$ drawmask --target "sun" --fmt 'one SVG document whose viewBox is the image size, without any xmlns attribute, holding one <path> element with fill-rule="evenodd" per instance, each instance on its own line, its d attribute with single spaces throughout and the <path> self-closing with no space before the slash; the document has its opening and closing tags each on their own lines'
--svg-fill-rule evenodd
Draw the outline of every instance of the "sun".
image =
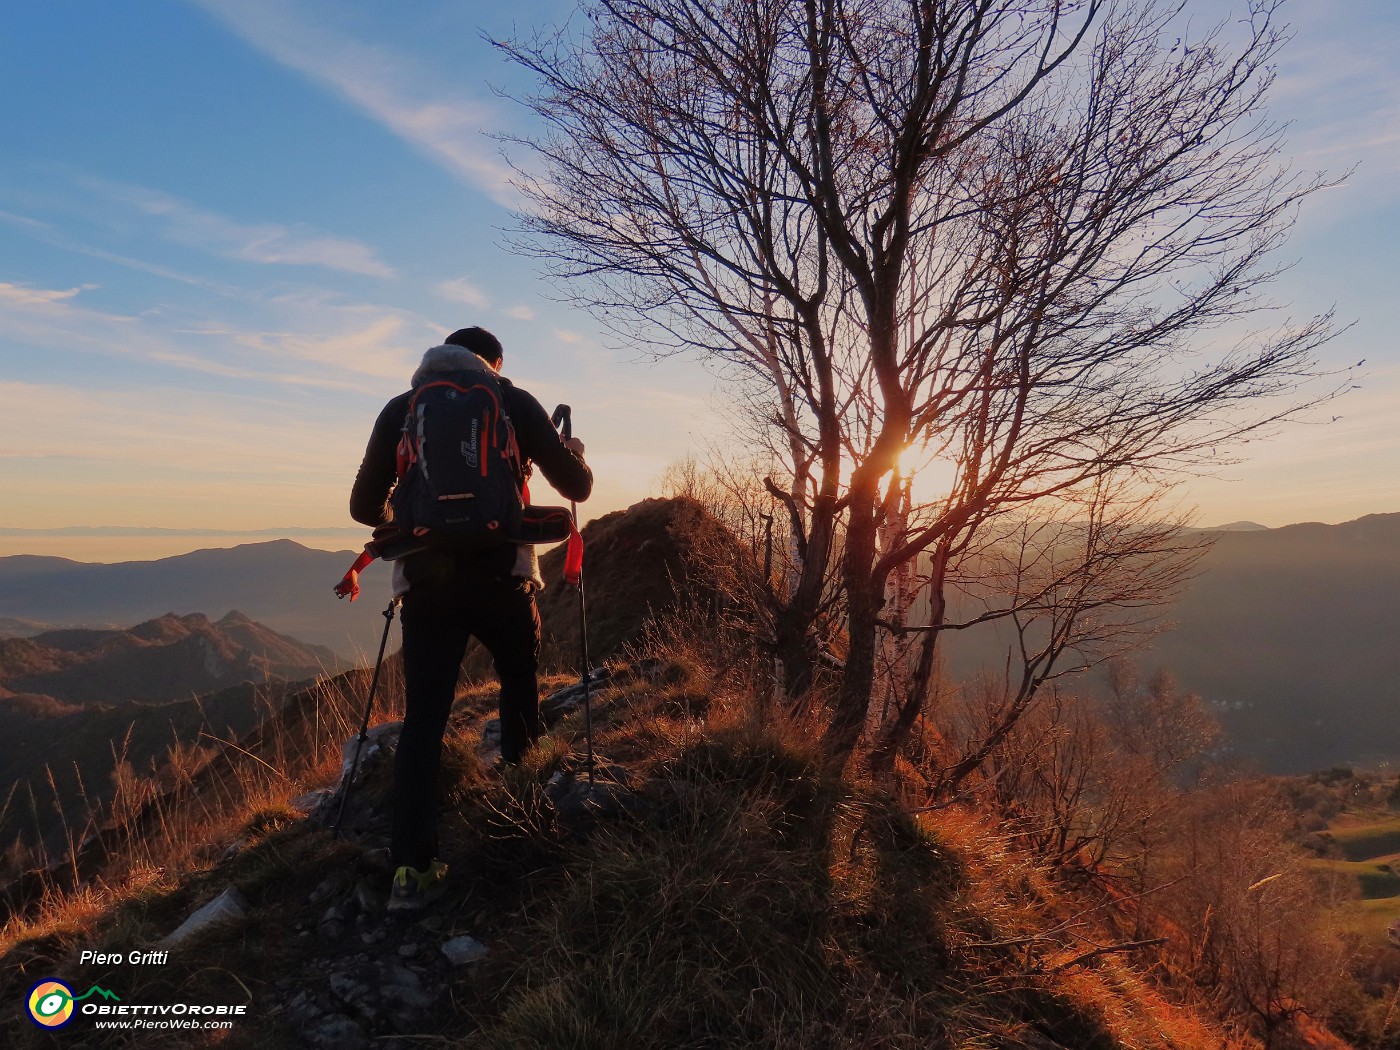
<svg viewBox="0 0 1400 1050">
<path fill-rule="evenodd" d="M 931 452 L 925 445 L 909 445 L 898 456 L 897 467 L 901 476 L 910 479 L 912 503 L 915 507 L 941 504 L 947 501 L 959 480 L 958 464 L 955 460 Z"/>
</svg>

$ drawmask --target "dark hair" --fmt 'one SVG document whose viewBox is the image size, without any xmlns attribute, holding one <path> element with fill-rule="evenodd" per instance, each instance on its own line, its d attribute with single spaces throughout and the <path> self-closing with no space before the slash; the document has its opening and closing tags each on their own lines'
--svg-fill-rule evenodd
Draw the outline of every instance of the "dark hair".
<svg viewBox="0 0 1400 1050">
<path fill-rule="evenodd" d="M 469 349 L 489 363 L 498 364 L 503 358 L 503 348 L 498 339 L 491 332 L 479 327 L 459 329 L 446 338 L 445 344 Z"/>
</svg>

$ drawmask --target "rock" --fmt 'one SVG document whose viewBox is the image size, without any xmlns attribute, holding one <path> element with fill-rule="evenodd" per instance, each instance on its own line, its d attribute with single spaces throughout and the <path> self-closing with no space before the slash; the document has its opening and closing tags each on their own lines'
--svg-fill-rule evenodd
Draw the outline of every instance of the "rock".
<svg viewBox="0 0 1400 1050">
<path fill-rule="evenodd" d="M 554 807 L 557 817 L 565 823 L 579 823 L 597 819 L 615 819 L 631 813 L 637 813 L 649 808 L 650 803 L 623 785 L 595 778 L 595 783 L 591 785 L 571 773 L 556 773 L 547 784 L 544 793 Z"/>
<path fill-rule="evenodd" d="M 499 748 L 501 740 L 500 718 L 493 718 L 483 722 L 481 730 L 481 742 L 480 746 L 482 750 L 490 748 Z"/>
<path fill-rule="evenodd" d="M 365 831 L 365 824 L 379 817 L 374 807 L 376 800 L 365 789 L 366 783 L 376 771 L 383 768 L 391 757 L 402 728 L 402 722 L 383 723 L 369 731 L 355 763 L 358 735 L 350 737 L 342 746 L 342 768 L 340 780 L 334 792 L 317 807 L 312 816 L 320 826 L 333 826 L 339 821 L 344 830 L 342 834 L 353 840 L 356 833 Z M 343 803 L 348 791 L 350 800 L 348 806 Z M 349 776 L 353 765 L 355 773 L 353 779 Z"/>
<path fill-rule="evenodd" d="M 344 891 L 347 880 L 345 874 L 337 872 L 327 877 L 314 889 L 308 897 L 308 904 L 318 904 L 331 898 Z"/>
<path fill-rule="evenodd" d="M 331 940 L 337 940 L 343 937 L 348 929 L 349 921 L 348 908 L 343 904 L 338 903 L 329 907 L 318 922 L 318 932 L 321 937 Z"/>
<path fill-rule="evenodd" d="M 304 816 L 312 815 L 333 793 L 332 789 L 322 788 L 305 793 L 291 800 L 290 804 L 293 809 Z"/>
<path fill-rule="evenodd" d="M 611 676 L 611 672 L 606 667 L 594 669 L 589 675 L 587 691 L 583 682 L 568 686 L 553 693 L 540 704 L 540 719 L 546 727 L 551 727 L 563 718 L 583 707 L 586 695 L 595 697 L 602 686 Z"/>
<path fill-rule="evenodd" d="M 310 1046 L 318 1050 L 363 1050 L 370 1046 L 370 1040 L 363 1027 L 352 1019 L 342 1014 L 334 1014 L 314 1022 L 302 1030 L 302 1035 Z"/>
<path fill-rule="evenodd" d="M 302 1028 L 319 1016 L 320 1012 L 315 1005 L 311 994 L 308 990 L 303 990 L 285 1005 L 284 1010 L 289 1021 L 297 1028 Z"/>
<path fill-rule="evenodd" d="M 387 960 L 380 968 L 380 997 L 401 1014 L 420 1015 L 426 1012 L 437 997 L 437 993 L 424 987 L 422 979 L 414 972 L 396 960 Z"/>
<path fill-rule="evenodd" d="M 376 760 L 394 749 L 398 741 L 402 728 L 402 721 L 397 721 L 376 726 L 367 732 L 365 741 L 359 751 L 359 770 L 363 769 L 367 760 Z M 347 740 L 342 748 L 342 764 L 341 779 L 343 783 L 349 774 L 354 763 L 359 739 L 357 734 Z"/>
<path fill-rule="evenodd" d="M 368 996 L 369 990 L 366 985 L 347 973 L 336 973 L 331 975 L 328 983 L 333 994 L 343 1003 L 347 1005 L 353 1005 L 363 1002 Z"/>
<path fill-rule="evenodd" d="M 400 945 L 398 949 L 399 956 L 408 959 L 414 958 L 418 956 L 421 950 L 421 945 L 411 942 Z"/>
<path fill-rule="evenodd" d="M 364 953 L 340 959 L 341 969 L 332 972 L 326 980 L 327 992 L 318 993 L 313 1000 L 308 992 L 302 992 L 287 1004 L 287 1017 L 299 1027 L 305 1039 L 315 1045 L 324 1045 L 316 1040 L 329 1038 L 323 1028 L 326 1015 L 345 1017 L 354 1022 L 361 1035 L 379 1045 L 397 1034 L 411 1033 L 421 1026 L 421 1021 L 444 991 L 443 984 L 425 977 L 395 957 L 374 959 Z M 356 1038 L 355 1030 L 345 1029 L 349 1038 Z"/>
<path fill-rule="evenodd" d="M 160 942 L 162 948 L 176 946 L 218 924 L 241 921 L 246 918 L 248 907 L 247 903 L 235 887 L 230 886 L 218 896 L 191 914 L 182 925 Z"/>
<path fill-rule="evenodd" d="M 455 966 L 465 965 L 484 959 L 490 950 L 480 942 L 470 936 L 462 935 L 448 940 L 441 945 L 441 953 Z"/>
<path fill-rule="evenodd" d="M 631 772 L 625 767 L 615 764 L 595 762 L 595 780 L 600 780 L 623 786 L 630 786 L 633 779 Z M 586 779 L 586 769 L 584 775 Z"/>
</svg>

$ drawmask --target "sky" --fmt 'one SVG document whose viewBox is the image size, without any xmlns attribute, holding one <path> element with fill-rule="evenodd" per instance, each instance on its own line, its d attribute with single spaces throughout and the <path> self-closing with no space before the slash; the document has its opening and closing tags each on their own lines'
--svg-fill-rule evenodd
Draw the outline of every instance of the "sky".
<svg viewBox="0 0 1400 1050">
<path fill-rule="evenodd" d="M 515 197 L 498 135 L 530 131 L 531 117 L 512 99 L 531 86 L 482 37 L 526 34 L 568 19 L 573 4 L 543 0 L 494 5 L 428 0 L 51 0 L 9 6 L 0 57 L 0 397 L 0 554 L 41 553 L 104 561 L 158 556 L 279 534 L 338 550 L 360 545 L 345 502 L 376 412 L 403 388 L 422 352 L 456 327 L 483 324 L 506 346 L 506 374 L 546 405 L 569 402 L 598 482 L 584 520 L 655 494 L 664 468 L 715 436 L 717 378 L 695 360 L 652 361 L 616 341 L 504 244 Z M 1281 257 L 1294 263 L 1273 292 L 1299 318 L 1334 307 L 1348 329 L 1323 350 L 1323 364 L 1338 369 L 1365 359 L 1357 388 L 1307 420 L 1240 450 L 1246 459 L 1185 487 L 1203 525 L 1247 519 L 1271 526 L 1400 510 L 1400 356 L 1395 285 L 1400 266 L 1400 67 L 1388 43 L 1400 37 L 1400 10 L 1389 0 L 1292 0 L 1294 39 L 1281 58 L 1270 113 L 1291 123 L 1288 149 L 1298 167 L 1351 177 L 1311 199 Z M 74 525 L 174 530 L 173 534 L 84 536 L 54 531 Z M 1203 19 L 1239 9 L 1235 0 L 1196 0 Z"/>
</svg>

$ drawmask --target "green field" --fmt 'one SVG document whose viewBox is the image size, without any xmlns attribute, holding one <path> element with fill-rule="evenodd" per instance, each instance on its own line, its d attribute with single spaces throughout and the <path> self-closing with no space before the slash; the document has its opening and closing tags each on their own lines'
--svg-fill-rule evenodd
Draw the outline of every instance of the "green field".
<svg viewBox="0 0 1400 1050">
<path fill-rule="evenodd" d="M 1385 860 L 1358 861 L 1318 860 L 1312 866 L 1317 869 L 1351 876 L 1356 879 L 1363 899 L 1370 900 L 1387 899 L 1400 897 L 1400 876 L 1397 872 L 1396 863 Z"/>
<path fill-rule="evenodd" d="M 1359 935 L 1369 942 L 1393 945 L 1388 937 L 1387 930 L 1400 916 L 1400 897 L 1355 901 L 1352 906 L 1346 909 L 1340 921 L 1341 928 Z"/>
<path fill-rule="evenodd" d="M 1400 814 L 1374 820 L 1347 821 L 1345 817 L 1327 830 L 1348 861 L 1366 861 L 1400 854 Z"/>
<path fill-rule="evenodd" d="M 1400 918 L 1400 815 L 1374 816 L 1343 815 L 1327 830 L 1346 860 L 1320 860 L 1313 862 L 1316 869 L 1354 877 L 1362 899 L 1347 910 L 1345 925 L 1370 940 L 1391 944 L 1386 930 Z"/>
</svg>

